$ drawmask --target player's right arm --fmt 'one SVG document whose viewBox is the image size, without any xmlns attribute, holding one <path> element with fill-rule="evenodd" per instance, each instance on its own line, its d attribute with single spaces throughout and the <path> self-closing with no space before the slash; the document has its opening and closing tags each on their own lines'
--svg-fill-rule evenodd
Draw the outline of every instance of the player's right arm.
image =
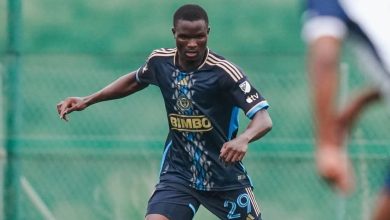
<svg viewBox="0 0 390 220">
<path fill-rule="evenodd" d="M 105 87 L 99 91 L 88 96 L 82 97 L 69 97 L 57 104 L 57 110 L 59 115 L 61 119 L 67 120 L 67 114 L 68 114 L 74 111 L 81 111 L 89 106 L 99 102 L 116 99 L 122 98 L 145 88 L 148 85 L 137 82 L 135 71 L 125 75 L 119 78 Z"/>
</svg>

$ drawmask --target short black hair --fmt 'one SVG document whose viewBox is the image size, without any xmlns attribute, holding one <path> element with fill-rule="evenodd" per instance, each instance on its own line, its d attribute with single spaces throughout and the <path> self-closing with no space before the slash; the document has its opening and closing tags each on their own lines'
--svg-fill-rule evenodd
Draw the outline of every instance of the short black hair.
<svg viewBox="0 0 390 220">
<path fill-rule="evenodd" d="M 194 4 L 186 4 L 177 9 L 173 17 L 173 26 L 175 27 L 177 23 L 177 21 L 181 19 L 189 21 L 204 20 L 206 23 L 207 26 L 209 22 L 207 13 L 201 6 Z"/>
</svg>

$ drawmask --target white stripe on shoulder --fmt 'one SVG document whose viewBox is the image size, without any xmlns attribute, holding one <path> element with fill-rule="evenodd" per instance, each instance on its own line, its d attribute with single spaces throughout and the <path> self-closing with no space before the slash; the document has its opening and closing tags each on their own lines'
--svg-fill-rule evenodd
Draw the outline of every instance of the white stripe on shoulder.
<svg viewBox="0 0 390 220">
<path fill-rule="evenodd" d="M 222 64 L 216 63 L 212 63 L 208 61 L 206 61 L 207 64 L 213 66 L 217 66 L 221 68 L 227 73 L 229 74 L 232 79 L 236 82 L 238 81 L 237 77 L 233 74 L 232 74 L 230 70 L 229 70 L 224 66 Z"/>
<path fill-rule="evenodd" d="M 167 53 L 176 52 L 176 48 L 159 48 L 161 49 L 157 49 L 152 52 L 164 53 Z"/>
<path fill-rule="evenodd" d="M 244 77 L 243 76 L 239 69 L 233 64 L 227 60 L 221 59 L 212 54 L 211 53 L 208 57 L 210 62 L 215 64 L 219 64 L 225 66 L 228 70 L 229 68 L 230 72 L 229 74 L 232 74 L 236 76 L 237 80 L 237 81 Z"/>
<path fill-rule="evenodd" d="M 153 57 L 159 56 L 164 57 L 174 56 L 176 52 L 176 49 L 165 49 L 161 48 L 163 49 L 154 50 L 150 55 L 148 58 L 148 60 Z"/>
</svg>

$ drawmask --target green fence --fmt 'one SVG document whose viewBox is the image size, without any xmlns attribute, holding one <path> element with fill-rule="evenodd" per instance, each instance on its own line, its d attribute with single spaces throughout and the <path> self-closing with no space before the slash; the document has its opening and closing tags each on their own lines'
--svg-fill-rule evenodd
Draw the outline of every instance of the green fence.
<svg viewBox="0 0 390 220">
<path fill-rule="evenodd" d="M 164 143 L 168 128 L 162 100 L 158 89 L 152 86 L 143 91 L 125 99 L 98 104 L 82 112 L 72 114 L 68 123 L 59 120 L 55 106 L 59 101 L 68 96 L 84 96 L 96 91 L 123 74 L 138 68 L 154 48 L 173 47 L 174 43 L 170 29 L 174 10 L 186 1 L 135 1 L 123 0 L 101 1 L 78 1 L 24 0 L 22 4 L 22 20 L 18 90 L 20 101 L 16 134 L 10 141 L 14 151 L 7 164 L 12 164 L 15 172 L 13 186 L 0 191 L 4 194 L 11 190 L 16 193 L 13 201 L 3 201 L 5 208 L 14 208 L 13 219 L 71 220 L 76 219 L 143 219 L 148 199 L 158 178 L 158 171 Z M 243 68 L 251 80 L 272 105 L 269 111 L 274 123 L 273 131 L 263 139 L 252 144 L 244 162 L 255 186 L 255 193 L 265 219 L 322 220 L 328 219 L 345 220 L 367 219 L 384 178 L 390 152 L 388 131 L 390 127 L 384 106 L 378 105 L 368 110 L 354 131 L 350 143 L 350 152 L 353 158 L 357 184 L 356 190 L 350 197 L 342 198 L 335 195 L 317 176 L 312 155 L 313 145 L 311 114 L 306 80 L 304 47 L 300 37 L 300 25 L 301 1 L 295 0 L 237 1 L 216 0 L 212 1 L 194 1 L 203 5 L 209 11 L 211 30 L 209 45 L 212 50 L 222 54 Z M 0 45 L 3 94 L 9 94 L 9 54 L 7 54 L 7 1 L 0 1 Z M 350 53 L 344 58 L 349 68 L 347 76 L 348 91 L 351 95 L 363 85 L 363 77 L 358 72 Z M 195 219 L 216 219 L 202 207 Z M 241 128 L 245 127 L 248 121 L 241 113 L 240 120 Z M 5 133 L 6 122 L 0 125 L 1 133 Z M 6 111 L 5 104 L 1 99 L 1 111 Z M 1 164 L 6 163 L 3 156 Z"/>
</svg>

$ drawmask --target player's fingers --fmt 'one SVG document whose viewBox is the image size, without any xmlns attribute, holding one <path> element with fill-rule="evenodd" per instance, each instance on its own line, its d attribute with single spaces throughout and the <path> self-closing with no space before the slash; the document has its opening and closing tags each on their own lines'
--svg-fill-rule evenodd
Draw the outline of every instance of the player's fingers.
<svg viewBox="0 0 390 220">
<path fill-rule="evenodd" d="M 236 152 L 232 151 L 228 151 L 230 152 L 225 156 L 224 161 L 227 163 L 232 163 L 233 161 L 234 155 L 235 157 Z"/>
<path fill-rule="evenodd" d="M 57 111 L 59 115 L 61 112 L 61 107 L 63 103 L 62 101 L 56 105 Z"/>
<path fill-rule="evenodd" d="M 234 163 L 235 162 L 239 161 L 241 157 L 241 153 L 238 152 L 234 154 L 231 161 Z"/>
<path fill-rule="evenodd" d="M 223 145 L 220 151 L 220 158 L 224 158 L 226 154 L 228 151 L 227 144 L 226 143 L 224 144 Z"/>
<path fill-rule="evenodd" d="M 68 108 L 67 107 L 63 105 L 61 108 L 60 112 L 59 115 L 60 113 L 60 118 L 63 119 L 64 119 L 66 115 L 68 112 Z"/>
<path fill-rule="evenodd" d="M 349 191 L 350 187 L 349 184 L 345 179 L 344 181 L 341 177 L 337 177 L 333 176 L 334 177 L 323 176 L 324 181 L 341 194 L 347 194 L 350 190 Z"/>
<path fill-rule="evenodd" d="M 322 177 L 325 181 L 327 183 L 338 191 L 338 193 L 346 195 L 352 191 L 354 187 L 354 180 L 352 171 L 347 168 L 341 161 L 338 166 L 342 169 L 336 169 L 331 171 L 333 172 L 321 173 Z"/>
<path fill-rule="evenodd" d="M 322 175 L 321 177 L 326 183 L 332 187 L 336 187 L 336 188 L 338 187 L 337 184 L 338 186 L 337 182 L 337 178 L 333 177 L 335 176 L 330 177 L 332 176 L 326 176 Z"/>
<path fill-rule="evenodd" d="M 66 100 L 66 101 L 61 102 L 60 109 L 60 115 L 62 119 L 64 115 L 65 114 L 67 113 L 67 109 L 71 106 L 71 103 L 70 102 Z"/>
<path fill-rule="evenodd" d="M 70 106 L 68 108 L 64 109 L 63 116 L 62 114 L 62 119 L 65 119 L 63 120 L 68 121 L 68 115 L 72 112 L 77 110 L 78 108 L 78 106 L 77 105 L 74 105 Z"/>
<path fill-rule="evenodd" d="M 64 110 L 60 110 L 62 111 L 58 114 L 60 114 L 60 119 L 64 119 L 66 114 Z"/>
<path fill-rule="evenodd" d="M 73 106 L 69 106 L 66 110 L 65 114 L 69 114 L 74 111 L 78 109 L 78 106 L 76 105 L 71 105 Z"/>
<path fill-rule="evenodd" d="M 66 121 L 70 120 L 68 119 L 68 115 L 66 114 L 64 114 L 62 119 Z"/>
<path fill-rule="evenodd" d="M 240 153 L 239 158 L 238 156 L 237 161 L 242 161 L 246 153 L 245 152 L 241 152 L 243 153 Z"/>
<path fill-rule="evenodd" d="M 59 111 L 60 118 L 62 118 L 65 116 L 63 115 L 67 113 L 67 108 L 68 108 L 66 104 L 67 103 L 64 103 L 60 106 Z"/>
<path fill-rule="evenodd" d="M 60 114 L 60 118 L 66 121 L 68 121 L 68 119 L 67 115 L 71 112 L 72 112 L 71 108 L 73 107 L 67 106 L 71 104 L 66 105 L 64 104 L 63 103 L 62 108 Z"/>
<path fill-rule="evenodd" d="M 67 121 L 68 121 L 68 118 L 66 113 L 61 113 L 60 115 L 60 119 Z"/>
</svg>

